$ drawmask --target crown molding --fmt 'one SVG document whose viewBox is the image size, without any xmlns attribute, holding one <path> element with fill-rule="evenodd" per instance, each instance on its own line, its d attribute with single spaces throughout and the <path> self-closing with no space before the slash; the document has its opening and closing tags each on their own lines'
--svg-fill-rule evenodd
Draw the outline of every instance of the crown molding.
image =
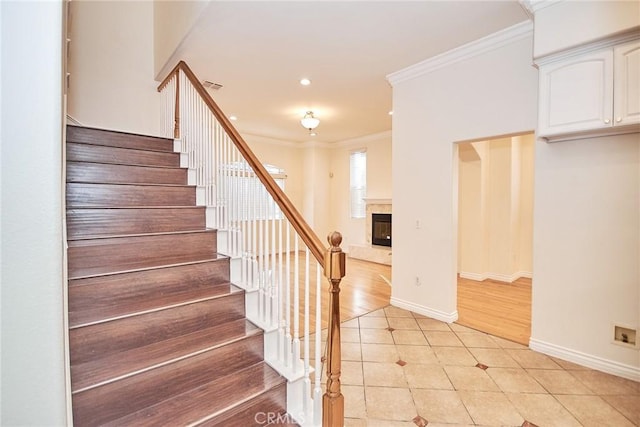
<svg viewBox="0 0 640 427">
<path fill-rule="evenodd" d="M 393 73 L 387 75 L 387 79 L 392 86 L 402 82 L 416 78 L 442 68 L 474 57 L 487 52 L 497 49 L 525 38 L 531 36 L 533 32 L 533 24 L 531 20 L 527 20 L 520 23 L 461 46 L 418 63 Z"/>
<path fill-rule="evenodd" d="M 519 0 L 519 2 L 529 13 L 533 15 L 540 10 L 559 3 L 564 0 Z"/>
<path fill-rule="evenodd" d="M 331 147 L 338 148 L 348 148 L 356 145 L 360 145 L 388 138 L 390 141 L 392 136 L 392 130 L 381 132 L 367 135 L 346 140 L 336 142 L 331 144 Z"/>
</svg>

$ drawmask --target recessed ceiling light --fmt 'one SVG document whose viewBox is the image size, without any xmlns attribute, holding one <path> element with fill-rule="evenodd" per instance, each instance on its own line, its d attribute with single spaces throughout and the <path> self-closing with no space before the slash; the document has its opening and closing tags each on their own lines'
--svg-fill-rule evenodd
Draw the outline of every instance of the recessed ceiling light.
<svg viewBox="0 0 640 427">
<path fill-rule="evenodd" d="M 389 115 L 393 115 L 393 111 L 389 111 L 388 113 Z"/>
<path fill-rule="evenodd" d="M 311 84 L 311 80 L 307 78 L 303 78 L 300 80 L 300 84 L 304 86 L 307 86 Z"/>
<path fill-rule="evenodd" d="M 229 116 L 229 119 L 232 121 L 236 121 L 237 119 L 237 117 L 232 115 L 233 116 Z"/>
</svg>

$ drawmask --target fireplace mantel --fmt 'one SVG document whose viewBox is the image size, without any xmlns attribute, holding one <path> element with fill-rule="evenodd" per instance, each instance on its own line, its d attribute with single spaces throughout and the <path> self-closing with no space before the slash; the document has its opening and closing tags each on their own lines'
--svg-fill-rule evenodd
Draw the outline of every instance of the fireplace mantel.
<svg viewBox="0 0 640 427">
<path fill-rule="evenodd" d="M 391 205 L 392 203 L 392 199 L 388 198 L 363 198 L 363 199 L 367 205 L 370 204 Z"/>
</svg>

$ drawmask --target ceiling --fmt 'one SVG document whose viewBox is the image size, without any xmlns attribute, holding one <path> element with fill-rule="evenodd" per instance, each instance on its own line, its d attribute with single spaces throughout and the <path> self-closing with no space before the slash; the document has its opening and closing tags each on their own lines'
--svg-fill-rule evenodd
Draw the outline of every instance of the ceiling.
<svg viewBox="0 0 640 427">
<path fill-rule="evenodd" d="M 211 94 L 226 114 L 237 116 L 236 126 L 241 133 L 294 142 L 337 142 L 391 130 L 392 89 L 386 79 L 386 75 L 528 19 L 527 15 L 517 0 L 487 1 L 449 1 L 211 1 L 173 57 L 186 60 L 199 78 L 223 85 Z M 312 110 L 321 121 L 314 138 L 299 123 L 306 110 Z M 304 77 L 312 79 L 311 86 L 302 86 L 298 81 Z"/>
</svg>

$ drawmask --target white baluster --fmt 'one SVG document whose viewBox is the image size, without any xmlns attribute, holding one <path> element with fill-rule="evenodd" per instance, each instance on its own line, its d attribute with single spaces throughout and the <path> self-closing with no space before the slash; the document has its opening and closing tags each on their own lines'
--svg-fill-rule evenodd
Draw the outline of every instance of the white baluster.
<svg viewBox="0 0 640 427">
<path fill-rule="evenodd" d="M 300 284 L 299 273 L 299 258 L 298 254 L 299 246 L 297 233 L 294 242 L 294 303 L 293 313 L 294 319 L 293 321 L 294 325 L 293 350 L 293 361 L 294 371 L 296 371 L 300 360 L 300 348 L 299 315 L 299 288 Z"/>
<path fill-rule="evenodd" d="M 305 415 L 305 419 L 310 419 L 310 413 L 311 409 L 310 404 L 310 394 L 311 390 L 310 377 L 310 356 L 309 341 L 310 337 L 309 306 L 310 305 L 309 296 L 310 285 L 309 280 L 309 271 L 310 267 L 309 262 L 309 249 L 305 247 L 305 266 L 304 295 L 304 364 L 303 409 Z"/>
<path fill-rule="evenodd" d="M 285 347 L 285 366 L 290 366 L 291 362 L 292 345 L 291 338 L 291 272 L 291 264 L 290 242 L 291 238 L 290 231 L 290 226 L 288 222 L 285 224 L 286 228 L 286 271 L 285 284 L 286 282 L 285 293 Z"/>
<path fill-rule="evenodd" d="M 321 268 L 319 263 L 316 263 L 316 296 L 315 319 L 315 385 L 313 398 L 314 406 L 313 410 L 314 420 L 314 425 L 320 426 L 322 422 L 322 390 L 321 386 L 322 366 L 321 360 L 322 356 L 321 349 L 322 328 L 321 321 Z"/>
</svg>

